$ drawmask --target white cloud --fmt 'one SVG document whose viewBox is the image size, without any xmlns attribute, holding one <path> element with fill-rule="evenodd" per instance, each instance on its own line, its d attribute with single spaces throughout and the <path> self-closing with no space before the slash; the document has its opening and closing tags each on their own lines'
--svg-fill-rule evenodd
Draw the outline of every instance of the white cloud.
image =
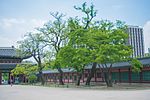
<svg viewBox="0 0 150 100">
<path fill-rule="evenodd" d="M 31 31 L 32 30 L 36 27 L 39 27 L 43 25 L 46 21 L 45 20 L 35 19 L 26 20 L 24 19 L 17 19 L 13 18 L 9 19 L 4 19 L 0 20 L 0 25 L 3 31 L 4 29 L 5 31 L 8 30 L 6 31 L 11 30 L 15 28 L 18 28 L 18 31 L 21 27 L 21 29 L 24 28 L 22 29 L 27 29 L 27 31 Z"/>
<path fill-rule="evenodd" d="M 144 35 L 145 47 L 145 52 L 148 52 L 148 48 L 150 48 L 150 21 L 147 21 L 144 26 L 143 28 L 144 32 L 143 30 Z"/>
<path fill-rule="evenodd" d="M 0 19 L 0 46 L 7 46 L 16 45 L 16 42 L 19 40 L 28 32 L 34 31 L 36 27 L 40 27 L 46 22 L 45 20 L 37 19 L 20 19 L 12 18 L 6 19 L 6 18 L 4 19 Z"/>
<path fill-rule="evenodd" d="M 0 24 L 3 29 L 10 29 L 14 26 L 12 25 L 19 24 L 24 24 L 25 22 L 26 21 L 22 19 L 18 19 L 18 20 L 14 18 L 6 19 L 7 18 L 3 19 L 0 21 L 1 24 Z"/>
</svg>

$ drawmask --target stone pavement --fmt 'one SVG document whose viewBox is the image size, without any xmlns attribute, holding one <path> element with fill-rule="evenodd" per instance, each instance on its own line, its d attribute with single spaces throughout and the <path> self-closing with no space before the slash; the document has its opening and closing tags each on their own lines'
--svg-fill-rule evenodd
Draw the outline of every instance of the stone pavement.
<svg viewBox="0 0 150 100">
<path fill-rule="evenodd" d="M 99 90 L 81 89 L 63 88 L 55 88 L 45 87 L 31 86 L 27 86 L 15 85 L 11 87 L 10 85 L 0 85 L 0 100 L 150 100 L 150 89 L 146 90 Z"/>
</svg>

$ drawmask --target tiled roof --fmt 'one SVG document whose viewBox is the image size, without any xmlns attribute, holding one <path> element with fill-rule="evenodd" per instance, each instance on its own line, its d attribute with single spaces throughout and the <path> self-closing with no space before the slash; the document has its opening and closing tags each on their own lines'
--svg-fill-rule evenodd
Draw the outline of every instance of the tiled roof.
<svg viewBox="0 0 150 100">
<path fill-rule="evenodd" d="M 128 67 L 132 65 L 128 62 L 119 62 L 114 64 L 113 63 L 113 67 Z M 137 59 L 143 64 L 141 65 L 150 65 L 150 57 L 145 57 L 147 58 L 141 58 Z"/>
<path fill-rule="evenodd" d="M 43 71 L 42 70 L 43 74 L 54 73 L 59 73 L 58 70 L 54 69 L 56 70 L 47 70 Z M 61 70 L 65 73 L 70 72 L 75 72 L 75 70 L 73 69 L 65 68 L 67 69 L 63 69 Z"/>
<path fill-rule="evenodd" d="M 116 62 L 118 63 L 114 63 L 112 66 L 113 68 L 122 67 L 130 67 L 132 65 L 128 62 Z M 145 57 L 147 58 L 141 58 L 137 59 L 143 64 L 141 65 L 150 65 L 150 57 Z M 90 65 L 86 66 L 86 69 L 91 69 L 92 68 L 92 64 L 88 64 Z M 97 69 L 99 67 L 97 64 Z M 107 64 L 108 66 L 110 65 L 108 64 Z"/>
<path fill-rule="evenodd" d="M 0 56 L 5 56 L 3 57 L 7 56 L 6 57 L 8 56 L 13 57 L 17 56 L 16 51 L 17 50 L 13 47 L 0 47 Z"/>
<path fill-rule="evenodd" d="M 113 64 L 112 67 L 115 68 L 128 67 L 130 67 L 132 65 L 128 62 L 120 62 Z M 144 65 L 150 65 L 150 57 L 146 57 L 148 58 L 139 58 L 138 60 Z M 44 73 L 42 74 L 54 73 L 58 73 L 58 71 L 56 70 L 46 70 L 42 72 Z M 69 69 L 62 69 L 63 72 L 75 72 L 75 69 L 71 69 L 73 68 Z M 85 69 L 91 69 L 92 68 L 92 64 L 90 64 L 86 66 Z M 99 68 L 98 64 L 97 67 L 98 68 Z"/>
<path fill-rule="evenodd" d="M 6 63 L 0 63 L 0 70 L 10 70 L 16 67 L 17 63 L 10 63 L 4 64 Z"/>
</svg>

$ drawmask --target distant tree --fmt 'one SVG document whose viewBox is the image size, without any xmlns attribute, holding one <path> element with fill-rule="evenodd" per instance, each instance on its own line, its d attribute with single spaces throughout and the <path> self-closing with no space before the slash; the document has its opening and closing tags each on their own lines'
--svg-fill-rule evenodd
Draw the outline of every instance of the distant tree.
<svg viewBox="0 0 150 100">
<path fill-rule="evenodd" d="M 145 53 L 144 57 L 150 57 L 150 53 Z"/>
<path fill-rule="evenodd" d="M 41 42 L 42 38 L 43 38 L 40 33 L 35 33 L 37 34 L 32 33 L 28 33 L 30 34 L 26 35 L 24 40 L 22 41 L 18 41 L 19 47 L 19 51 L 21 56 L 32 56 L 35 60 L 37 63 L 38 69 L 40 80 L 42 85 L 44 85 L 45 82 L 44 79 L 42 72 L 42 71 L 44 67 L 43 65 L 42 67 L 42 61 L 45 56 L 45 49 L 46 45 Z"/>
<path fill-rule="evenodd" d="M 31 74 L 28 78 L 29 82 L 31 83 L 35 83 L 37 79 L 37 76 L 35 74 Z"/>
<path fill-rule="evenodd" d="M 54 21 L 50 21 L 46 24 L 45 24 L 43 28 L 39 28 L 39 30 L 42 34 L 44 38 L 43 38 L 42 42 L 46 45 L 49 46 L 51 54 L 52 55 L 48 55 L 51 56 L 47 59 L 55 60 L 56 56 L 60 49 L 62 47 L 66 44 L 67 40 L 66 32 L 67 33 L 66 23 L 63 19 L 63 18 L 65 15 L 61 13 L 61 14 L 57 12 L 55 13 L 50 13 L 52 17 L 54 17 L 55 20 Z M 63 85 L 64 85 L 62 78 L 63 80 L 63 72 L 60 65 L 57 62 L 57 66 L 54 67 L 57 68 L 60 74 L 59 81 L 60 84 Z M 51 57 L 52 56 L 54 57 Z"/>
<path fill-rule="evenodd" d="M 36 75 L 36 74 L 38 67 L 34 65 L 30 64 L 19 64 L 16 66 L 17 67 L 12 70 L 11 71 L 12 75 L 15 76 L 19 76 L 20 75 L 25 77 L 30 81 L 29 77 L 33 76 L 31 75 Z M 21 81 L 23 81 L 22 79 Z"/>
<path fill-rule="evenodd" d="M 22 74 L 26 76 L 27 74 L 26 70 L 25 72 L 25 67 L 23 67 L 19 65 L 17 65 L 15 69 L 14 67 L 13 71 L 12 69 L 11 72 L 13 76 L 21 75 Z"/>
<path fill-rule="evenodd" d="M 133 73 L 134 72 L 141 72 L 141 70 L 143 67 L 143 66 L 139 60 L 135 59 L 131 59 L 130 63 L 131 63 Z"/>
</svg>

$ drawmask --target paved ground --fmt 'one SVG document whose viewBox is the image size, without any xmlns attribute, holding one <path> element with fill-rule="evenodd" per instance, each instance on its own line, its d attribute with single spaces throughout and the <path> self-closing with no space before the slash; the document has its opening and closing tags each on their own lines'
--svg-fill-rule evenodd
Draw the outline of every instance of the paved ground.
<svg viewBox="0 0 150 100">
<path fill-rule="evenodd" d="M 23 86 L 19 85 L 13 86 L 12 87 L 8 85 L 0 85 L 0 100 L 150 100 L 150 89 L 146 90 L 96 90 L 82 89 L 58 88 L 41 87 L 35 86 Z"/>
</svg>

